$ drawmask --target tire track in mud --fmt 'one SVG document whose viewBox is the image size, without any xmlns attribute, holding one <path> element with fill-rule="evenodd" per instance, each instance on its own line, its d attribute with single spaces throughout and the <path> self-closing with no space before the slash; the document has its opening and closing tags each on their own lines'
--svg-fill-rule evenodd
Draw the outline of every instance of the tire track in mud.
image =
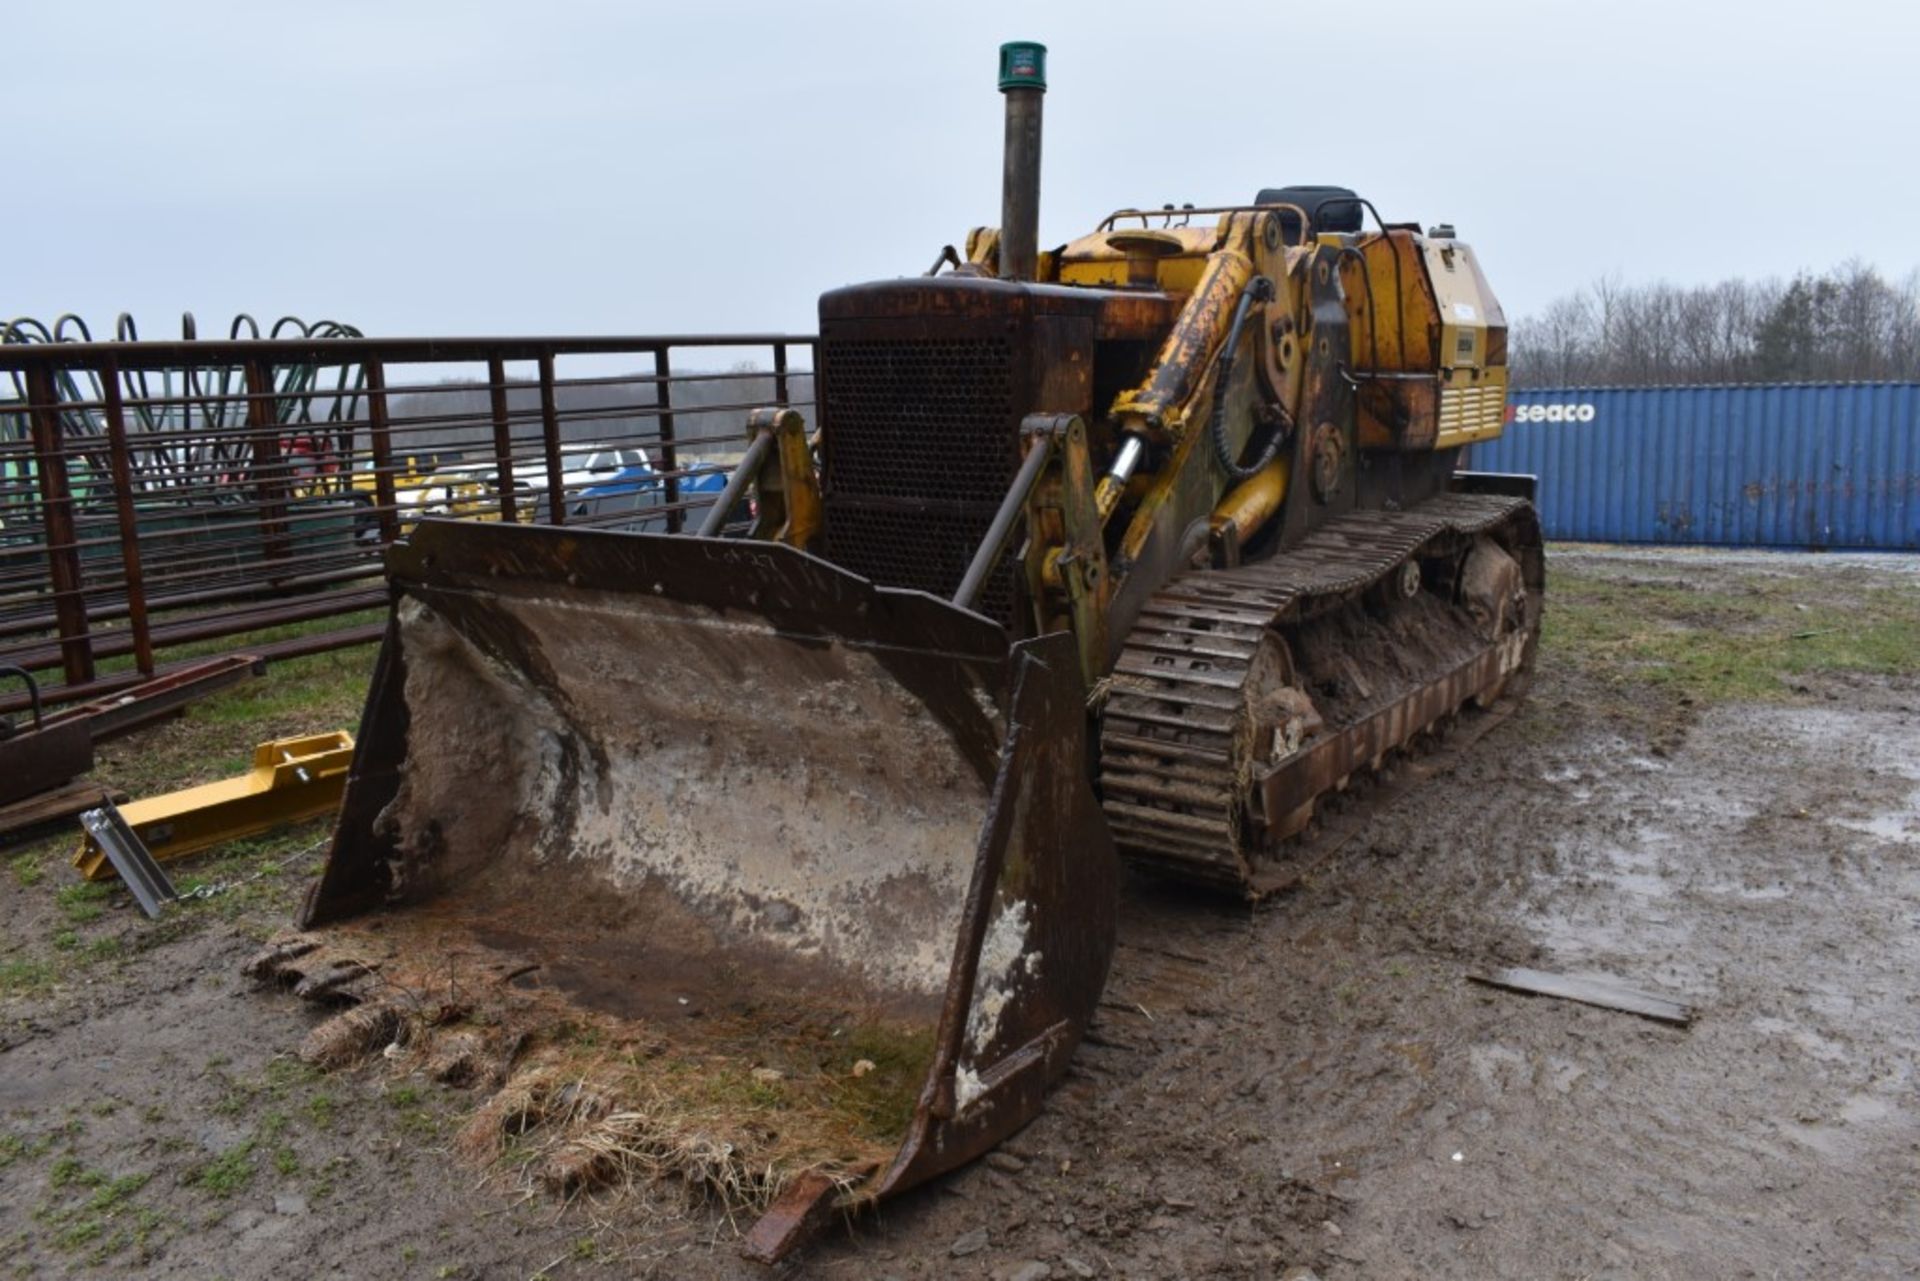
<svg viewBox="0 0 1920 1281">
<path fill-rule="evenodd" d="M 920 1243 L 985 1230 L 990 1244 L 978 1267 L 900 1269 L 903 1276 L 993 1276 L 1019 1260 L 1077 1260 L 1108 1276 L 1275 1277 L 1288 1266 L 1338 1267 L 1353 1155 L 1361 1146 L 1346 1138 L 1330 1144 L 1295 1123 L 1293 1097 L 1316 1082 L 1338 1091 L 1352 1073 L 1348 1040 L 1313 1028 L 1317 1012 L 1345 979 L 1344 959 L 1365 943 L 1347 923 L 1346 864 L 1369 858 L 1369 832 L 1380 816 L 1473 758 L 1479 739 L 1503 720 L 1505 709 L 1468 715 L 1337 799 L 1296 849 L 1302 887 L 1256 906 L 1135 871 L 1123 883 L 1118 945 L 1102 1005 L 1065 1078 L 1034 1123 L 987 1158 L 879 1216 L 883 1241 L 897 1224 Z M 853 1268 L 857 1253 L 827 1250 Z"/>
</svg>

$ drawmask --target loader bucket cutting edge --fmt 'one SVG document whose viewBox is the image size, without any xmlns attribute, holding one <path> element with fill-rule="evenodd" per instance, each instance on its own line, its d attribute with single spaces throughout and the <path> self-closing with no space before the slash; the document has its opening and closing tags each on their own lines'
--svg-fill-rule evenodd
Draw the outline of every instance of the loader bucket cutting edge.
<svg viewBox="0 0 1920 1281">
<path fill-rule="evenodd" d="M 430 1067 L 446 1058 L 449 1025 L 511 1041 L 507 1081 L 474 1124 L 530 1125 L 517 1102 L 569 1072 L 583 1083 L 563 1108 L 545 1176 L 562 1186 L 614 1169 L 607 1151 L 646 1150 L 653 1168 L 712 1183 L 710 1162 L 691 1175 L 660 1152 L 689 1135 L 776 1168 L 741 1200 L 756 1209 L 786 1193 L 747 1238 L 749 1254 L 777 1259 L 823 1218 L 822 1207 L 879 1199 L 974 1158 L 1033 1117 L 1096 1008 L 1114 943 L 1116 867 L 1111 839 L 1088 780 L 1084 682 L 1068 635 L 1009 644 L 998 624 L 920 593 L 886 589 L 783 544 L 427 520 L 388 556 L 393 605 L 332 850 L 301 915 L 315 940 L 272 975 L 339 996 L 313 958 L 359 946 L 380 978 L 355 1013 Z M 397 1016 L 366 1012 L 396 990 L 413 995 Z M 419 992 L 447 995 L 423 1017 Z"/>
</svg>

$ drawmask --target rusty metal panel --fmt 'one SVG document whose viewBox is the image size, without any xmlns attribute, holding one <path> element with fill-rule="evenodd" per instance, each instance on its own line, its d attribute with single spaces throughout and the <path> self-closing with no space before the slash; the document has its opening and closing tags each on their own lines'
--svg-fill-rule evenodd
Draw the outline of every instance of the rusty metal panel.
<svg viewBox="0 0 1920 1281">
<path fill-rule="evenodd" d="M 26 731 L 0 740 L 0 805 L 6 805 L 57 787 L 89 771 L 93 765 L 92 740 L 85 722 L 69 722 Z"/>
<path fill-rule="evenodd" d="M 880 583 L 951 597 L 1000 507 L 1020 462 L 1019 424 L 1031 412 L 1085 414 L 1093 408 L 1093 347 L 1110 295 L 976 278 L 948 277 L 894 281 L 846 288 L 822 296 L 820 413 L 824 436 L 822 474 L 827 558 Z M 1015 621 L 1015 565 L 1009 560 L 984 586 L 974 607 L 1007 625 Z"/>
<path fill-rule="evenodd" d="M 580 338 L 373 339 L 308 335 L 207 342 L 64 342 L 69 328 L 10 325 L 0 340 L 0 660 L 40 674 L 49 704 L 93 698 L 175 669 L 179 647 L 294 624 L 316 624 L 292 639 L 307 651 L 366 640 L 369 629 L 350 615 L 386 604 L 379 557 L 427 516 L 610 529 L 697 527 L 740 452 L 747 413 L 772 402 L 815 418 L 807 372 L 791 366 L 811 337 L 757 334 Z M 0 689 L 0 713 L 18 709 L 23 696 Z M 235 650 L 258 650 L 258 637 L 234 640 Z M 114 670 L 129 656 L 137 671 Z"/>
<path fill-rule="evenodd" d="M 1012 288 L 938 282 L 903 282 L 839 291 L 822 299 L 822 415 L 825 425 L 822 476 L 828 558 L 876 582 L 951 596 L 1003 499 L 1018 464 L 1018 425 L 1024 406 L 1032 321 L 1018 308 L 1025 296 Z M 996 575 L 977 607 L 1005 624 L 1013 618 L 1011 569 Z M 929 319 L 910 306 L 906 316 L 866 314 L 901 306 L 896 295 L 924 292 L 949 301 L 950 314 Z"/>
<path fill-rule="evenodd" d="M 1920 383 L 1864 383 L 1533 389 L 1511 393 L 1504 437 L 1472 446 L 1465 463 L 1476 470 L 1535 474 L 1540 478 L 1539 505 L 1546 536 L 1560 540 L 1824 549 L 1920 550 Z"/>
</svg>

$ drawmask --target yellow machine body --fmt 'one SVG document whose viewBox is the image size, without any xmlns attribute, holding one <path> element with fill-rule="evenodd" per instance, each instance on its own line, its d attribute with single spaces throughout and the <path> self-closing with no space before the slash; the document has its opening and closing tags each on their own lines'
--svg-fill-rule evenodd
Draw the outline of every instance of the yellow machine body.
<svg viewBox="0 0 1920 1281">
<path fill-rule="evenodd" d="M 156 861 L 169 861 L 282 826 L 332 813 L 339 807 L 354 753 L 354 737 L 343 731 L 268 741 L 255 747 L 252 767 L 247 774 L 129 803 L 119 808 L 122 817 Z M 72 862 L 86 880 L 107 880 L 116 874 L 106 854 L 91 837 L 86 837 Z"/>
</svg>

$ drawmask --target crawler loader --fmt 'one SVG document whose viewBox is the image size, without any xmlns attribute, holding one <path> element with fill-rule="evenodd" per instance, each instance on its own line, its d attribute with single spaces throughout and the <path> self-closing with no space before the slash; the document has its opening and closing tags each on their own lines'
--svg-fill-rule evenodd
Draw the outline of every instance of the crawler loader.
<svg viewBox="0 0 1920 1281">
<path fill-rule="evenodd" d="M 1462 470 L 1462 449 L 1502 431 L 1507 329 L 1472 251 L 1447 228 L 1383 222 L 1368 201 L 1340 187 L 1277 187 L 1239 205 L 1118 211 L 1086 234 L 1042 251 L 1036 238 L 1044 49 L 1014 44 L 1001 50 L 1007 124 L 1002 220 L 943 252 L 932 273 L 833 290 L 820 298 L 816 424 L 785 408 L 755 413 L 744 458 L 701 532 L 678 536 L 426 520 L 388 555 L 393 604 L 336 838 L 297 935 L 258 958 L 253 971 L 349 1008 L 309 1038 L 309 1057 L 335 1063 L 372 1050 L 496 1090 L 462 1139 L 477 1154 L 538 1153 L 531 1173 L 565 1191 L 641 1168 L 767 1211 L 747 1237 L 749 1254 L 778 1258 L 833 1210 L 873 1202 L 973 1158 L 1030 1120 L 1093 1016 L 1114 944 L 1119 869 L 1254 899 L 1287 882 L 1292 848 L 1326 795 L 1461 713 L 1519 695 L 1538 635 L 1544 571 L 1530 479 Z M 723 537 L 728 519 L 747 510 L 751 534 Z"/>
</svg>

